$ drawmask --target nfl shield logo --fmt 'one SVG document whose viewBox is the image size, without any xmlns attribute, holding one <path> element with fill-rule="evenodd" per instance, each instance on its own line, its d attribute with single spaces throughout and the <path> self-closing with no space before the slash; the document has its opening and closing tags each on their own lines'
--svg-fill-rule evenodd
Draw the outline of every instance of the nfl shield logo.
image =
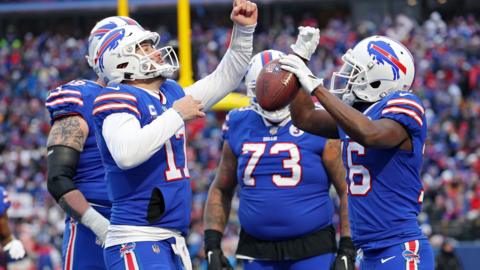
<svg viewBox="0 0 480 270">
<path fill-rule="evenodd" d="M 153 244 L 152 247 L 153 252 L 157 254 L 160 253 L 160 249 L 158 245 L 157 244 Z"/>
</svg>

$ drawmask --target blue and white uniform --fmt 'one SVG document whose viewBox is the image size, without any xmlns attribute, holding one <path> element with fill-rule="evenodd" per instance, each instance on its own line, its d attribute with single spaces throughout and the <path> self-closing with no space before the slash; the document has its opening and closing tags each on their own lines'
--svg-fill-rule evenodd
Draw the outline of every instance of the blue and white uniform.
<svg viewBox="0 0 480 270">
<path fill-rule="evenodd" d="M 328 192 L 331 184 L 321 159 L 327 139 L 301 131 L 292 124 L 289 117 L 278 125 L 271 125 L 258 113 L 250 107 L 230 111 L 224 126 L 224 138 L 232 150 L 237 159 L 237 175 L 240 203 L 238 213 L 242 229 L 249 235 L 262 241 L 283 241 L 303 237 L 331 225 L 334 208 Z M 245 269 L 293 269 L 329 269 L 334 256 L 331 250 L 323 254 L 307 258 L 296 260 L 285 258 L 279 261 L 249 260 L 245 261 Z M 237 254 L 240 258 L 244 257 L 240 250 Z"/>
<path fill-rule="evenodd" d="M 136 57 L 119 58 L 113 52 L 127 50 L 132 42 L 141 42 L 150 37 L 154 42 L 156 35 L 149 33 L 145 36 L 133 28 L 126 29 L 132 34 L 128 36 L 116 35 L 112 37 L 106 36 L 97 53 L 100 68 L 111 82 L 96 99 L 93 112 L 98 143 L 105 168 L 109 196 L 112 201 L 112 215 L 105 245 L 105 261 L 109 269 L 173 269 L 183 267 L 188 270 L 192 267 L 184 239 L 189 225 L 191 204 L 191 192 L 186 155 L 184 120 L 173 107 L 174 102 L 188 95 L 201 102 L 205 111 L 238 86 L 247 67 L 252 51 L 254 25 L 250 26 L 234 25 L 230 46 L 215 71 L 206 77 L 183 89 L 173 80 L 163 80 L 161 75 L 136 69 L 135 77 L 127 72 L 121 73 L 113 63 L 124 61 L 133 69 L 140 67 Z M 147 83 L 146 89 L 135 86 L 137 79 L 151 78 L 153 83 Z M 153 85 L 161 82 L 160 89 L 152 89 Z M 128 80 L 131 84 L 114 84 Z M 152 67 L 161 64 L 151 63 Z"/>
<path fill-rule="evenodd" d="M 143 162 L 137 166 L 127 169 L 119 167 L 110 152 L 104 136 L 98 136 L 98 142 L 104 162 L 109 195 L 112 201 L 111 227 L 107 239 L 105 257 L 108 267 L 114 269 L 137 264 L 136 251 L 143 245 L 163 247 L 169 250 L 166 254 L 174 254 L 173 248 L 162 241 L 172 238 L 186 235 L 190 219 L 191 199 L 191 190 L 185 152 L 185 136 L 183 122 L 178 114 L 171 107 L 173 102 L 185 96 L 183 90 L 175 81 L 168 80 L 162 84 L 160 92 L 156 95 L 150 91 L 132 86 L 121 84 L 113 84 L 101 91 L 96 100 L 93 112 L 95 119 L 97 133 L 102 134 L 103 121 L 110 115 L 122 113 L 131 115 L 139 121 L 141 127 L 151 124 L 159 116 L 170 116 L 177 118 L 174 136 L 169 136 L 162 147 Z M 149 241 L 138 243 L 143 238 L 140 227 L 146 230 L 153 228 L 152 232 L 164 230 L 167 235 L 165 239 L 160 238 L 156 241 Z M 150 255 L 160 258 L 164 256 L 165 251 L 155 253 L 150 246 Z M 141 260 L 145 263 L 155 259 L 144 255 Z M 164 262 L 159 259 L 160 264 L 159 268 Z M 172 263 L 177 260 L 171 257 Z M 151 262 L 149 267 L 155 267 Z M 122 227 L 124 225 L 133 227 Z"/>
<path fill-rule="evenodd" d="M 403 91 L 397 91 L 370 106 L 362 113 L 372 120 L 378 120 L 382 118 L 388 118 L 401 124 L 409 134 L 412 145 L 412 151 L 401 150 L 397 147 L 386 149 L 367 148 L 353 141 L 340 128 L 340 135 L 342 142 L 342 152 L 344 164 L 347 169 L 350 226 L 353 240 L 356 247 L 363 249 L 364 257 L 361 269 L 405 269 L 409 270 L 426 269 L 433 269 L 433 254 L 427 239 L 422 233 L 417 222 L 417 217 L 420 211 L 424 193 L 420 177 L 427 126 L 424 108 L 420 99 L 413 94 Z"/>
<path fill-rule="evenodd" d="M 88 126 L 89 132 L 79 159 L 76 174 L 73 180 L 77 188 L 85 197 L 88 202 L 101 214 L 108 219 L 110 215 L 110 209 L 111 205 L 108 197 L 104 173 L 99 150 L 96 142 L 92 114 L 94 99 L 103 87 L 95 82 L 86 80 L 74 80 L 51 91 L 48 96 L 45 104 L 50 114 L 51 122 L 52 126 L 58 120 L 65 117 L 74 116 L 79 116 L 83 118 Z M 64 269 L 105 269 L 103 258 L 103 250 L 101 246 L 96 243 L 96 236 L 89 228 L 67 216 L 62 249 L 62 253 Z"/>
</svg>

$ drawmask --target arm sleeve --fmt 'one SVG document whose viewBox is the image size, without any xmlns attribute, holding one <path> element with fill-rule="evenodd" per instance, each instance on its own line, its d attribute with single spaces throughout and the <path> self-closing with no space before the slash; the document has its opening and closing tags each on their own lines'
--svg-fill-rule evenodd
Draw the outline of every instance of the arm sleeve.
<svg viewBox="0 0 480 270">
<path fill-rule="evenodd" d="M 240 26 L 235 23 L 232 34 L 231 44 L 221 61 L 214 72 L 190 86 L 185 88 L 185 95 L 191 95 L 196 99 L 201 101 L 204 105 L 206 110 L 211 107 L 239 85 L 245 74 L 253 51 L 253 34 L 256 25 L 248 26 Z"/>
<path fill-rule="evenodd" d="M 169 109 L 162 114 L 150 123 L 142 128 L 137 118 L 133 115 L 129 113 L 116 113 L 108 115 L 103 122 L 102 130 L 102 134 L 112 157 L 120 169 L 126 170 L 137 166 L 150 158 L 155 153 L 180 129 L 184 126 L 183 118 L 173 109 Z"/>
</svg>

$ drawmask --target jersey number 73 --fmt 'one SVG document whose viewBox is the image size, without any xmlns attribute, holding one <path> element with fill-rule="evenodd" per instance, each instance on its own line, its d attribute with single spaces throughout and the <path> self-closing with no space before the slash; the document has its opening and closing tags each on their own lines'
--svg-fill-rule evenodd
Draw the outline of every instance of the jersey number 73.
<svg viewBox="0 0 480 270">
<path fill-rule="evenodd" d="M 302 168 L 300 164 L 299 165 L 301 159 L 300 152 L 296 144 L 285 142 L 279 142 L 272 145 L 269 150 L 269 155 L 277 155 L 281 152 L 288 152 L 291 158 L 286 158 L 281 161 L 284 169 L 289 169 L 291 172 L 291 176 L 286 177 L 279 174 L 272 174 L 272 182 L 279 187 L 293 187 L 298 185 L 301 180 Z M 256 186 L 256 181 L 253 174 L 260 160 L 266 151 L 267 143 L 244 143 L 242 149 L 242 154 L 245 155 L 252 153 L 245 167 L 243 175 L 243 181 L 246 186 Z"/>
</svg>

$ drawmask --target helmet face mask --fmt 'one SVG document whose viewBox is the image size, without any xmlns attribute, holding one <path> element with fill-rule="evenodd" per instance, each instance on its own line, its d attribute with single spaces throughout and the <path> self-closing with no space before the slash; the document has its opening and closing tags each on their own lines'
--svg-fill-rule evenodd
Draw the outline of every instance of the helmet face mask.
<svg viewBox="0 0 480 270">
<path fill-rule="evenodd" d="M 361 89 L 366 87 L 367 83 L 366 74 L 366 69 L 361 63 L 357 63 L 351 56 L 351 49 L 346 54 L 341 57 L 344 63 L 339 71 L 333 73 L 332 78 L 330 84 L 330 92 L 341 96 L 342 95 L 351 92 L 353 88 Z"/>
<path fill-rule="evenodd" d="M 291 115 L 288 106 L 278 110 L 274 111 L 266 111 L 260 106 L 256 100 L 255 94 L 256 80 L 261 71 L 263 67 L 271 61 L 278 59 L 286 55 L 280 51 L 272 50 L 265 50 L 253 56 L 249 64 L 248 70 L 245 76 L 245 83 L 247 90 L 247 96 L 251 98 L 250 102 L 254 110 L 264 118 L 270 122 L 275 123 L 280 123 Z"/>
<path fill-rule="evenodd" d="M 160 48 L 156 48 L 161 37 L 156 33 L 145 30 L 136 26 L 129 25 L 116 28 L 103 37 L 96 49 L 96 53 L 95 64 L 98 68 L 101 78 L 108 83 L 119 83 L 126 80 L 131 81 L 142 79 L 147 79 L 160 77 L 169 78 L 173 76 L 179 67 L 178 58 L 173 48 L 169 46 Z M 145 42 L 148 42 L 151 49 L 145 49 Z"/>
<path fill-rule="evenodd" d="M 330 91 L 346 100 L 352 101 L 375 102 L 383 98 L 394 91 L 409 91 L 413 81 L 415 70 L 412 56 L 408 49 L 398 42 L 389 38 L 381 36 L 372 36 L 361 41 L 352 49 L 348 50 L 342 57 L 344 64 L 338 72 L 334 72 L 331 80 Z"/>
</svg>

